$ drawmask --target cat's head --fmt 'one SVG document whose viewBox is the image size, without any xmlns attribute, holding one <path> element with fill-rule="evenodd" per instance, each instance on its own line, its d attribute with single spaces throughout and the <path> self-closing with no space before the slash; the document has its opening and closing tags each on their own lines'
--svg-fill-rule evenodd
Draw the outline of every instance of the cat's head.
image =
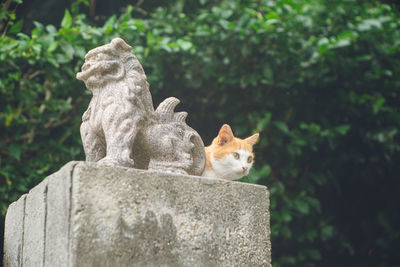
<svg viewBox="0 0 400 267">
<path fill-rule="evenodd" d="M 217 137 L 213 141 L 211 145 L 212 149 L 212 156 L 210 160 L 214 171 L 219 177 L 232 180 L 238 179 L 248 174 L 253 164 L 254 160 L 253 146 L 258 140 L 259 134 L 257 133 L 245 139 L 241 139 L 234 136 L 231 127 L 225 123 L 221 128 Z"/>
</svg>

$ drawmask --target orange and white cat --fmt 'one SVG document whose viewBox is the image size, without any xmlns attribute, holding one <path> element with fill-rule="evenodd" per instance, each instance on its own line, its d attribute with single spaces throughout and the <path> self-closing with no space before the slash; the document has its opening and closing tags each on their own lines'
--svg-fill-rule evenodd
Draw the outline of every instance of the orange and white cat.
<svg viewBox="0 0 400 267">
<path fill-rule="evenodd" d="M 242 177 L 248 174 L 254 162 L 253 145 L 257 142 L 259 135 L 258 133 L 251 136 L 245 139 L 235 138 L 230 126 L 225 123 L 221 128 L 217 137 L 212 142 L 210 146 L 205 147 L 206 157 L 206 166 L 202 176 L 232 180 L 240 179 Z"/>
</svg>

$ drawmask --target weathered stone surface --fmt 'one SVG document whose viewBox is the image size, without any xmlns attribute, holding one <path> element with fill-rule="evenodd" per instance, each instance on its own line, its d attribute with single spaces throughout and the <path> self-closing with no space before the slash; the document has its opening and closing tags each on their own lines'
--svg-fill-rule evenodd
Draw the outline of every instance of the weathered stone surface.
<svg viewBox="0 0 400 267">
<path fill-rule="evenodd" d="M 24 266 L 266 266 L 270 266 L 271 256 L 270 234 L 269 230 L 268 193 L 266 187 L 224 180 L 140 170 L 128 168 L 106 166 L 96 163 L 70 163 L 58 172 L 47 178 L 26 197 L 25 217 L 17 216 L 17 206 L 24 198 L 10 206 L 6 223 L 6 232 L 8 236 L 18 235 L 20 228 L 25 229 L 23 253 Z M 16 244 L 5 242 L 5 252 L 10 266 L 19 266 L 18 259 L 19 251 Z M 26 226 L 13 229 L 13 225 L 24 224 Z M 36 248 L 32 248 L 35 241 Z"/>
<path fill-rule="evenodd" d="M 74 257 L 74 265 L 100 266 L 269 266 L 270 260 L 268 201 L 268 191 L 262 186 L 191 176 L 175 175 L 123 168 L 113 168 L 90 164 L 78 164 L 74 172 L 73 187 L 73 208 L 71 220 L 73 227 L 72 234 Z"/>
<path fill-rule="evenodd" d="M 7 225 L 4 235 L 4 257 L 3 259 L 4 267 L 18 266 L 22 266 L 23 243 L 24 225 L 24 215 L 25 203 L 26 195 L 23 195 L 19 200 L 13 203 L 9 206 L 7 214 L 5 220 L 5 225 Z"/>
<path fill-rule="evenodd" d="M 47 194 L 47 180 L 44 180 L 27 194 L 26 198 L 24 220 L 23 255 L 22 262 L 23 260 L 23 266 L 43 266 L 44 259 L 45 245 L 46 210 Z"/>
<path fill-rule="evenodd" d="M 85 62 L 82 67 L 82 71 L 77 74 L 77 79 L 84 81 L 88 89 L 94 93 L 88 108 L 82 116 L 81 135 L 87 161 L 94 162 L 100 161 L 107 164 L 146 169 L 151 169 L 184 174 L 201 175 L 205 165 L 205 158 L 204 145 L 200 135 L 185 123 L 187 112 L 174 113 L 174 108 L 180 101 L 174 97 L 166 98 L 155 111 L 146 76 L 140 62 L 131 52 L 132 48 L 120 38 L 115 38 L 108 44 L 100 46 L 89 51 L 85 57 Z"/>
<path fill-rule="evenodd" d="M 45 266 L 68 266 L 69 256 L 70 213 L 71 207 L 70 199 L 71 197 L 73 169 L 78 162 L 70 162 L 64 166 L 64 167 L 54 174 L 45 179 L 48 180 L 47 201 L 46 233 L 45 248 Z"/>
</svg>

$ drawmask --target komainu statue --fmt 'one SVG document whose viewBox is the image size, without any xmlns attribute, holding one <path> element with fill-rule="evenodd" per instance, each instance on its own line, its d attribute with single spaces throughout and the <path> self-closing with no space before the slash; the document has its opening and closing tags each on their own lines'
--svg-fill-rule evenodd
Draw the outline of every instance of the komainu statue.
<svg viewBox="0 0 400 267">
<path fill-rule="evenodd" d="M 123 39 L 115 38 L 108 44 L 92 49 L 86 54 L 84 63 L 81 72 L 77 73 L 77 79 L 84 81 L 86 86 L 93 94 L 92 98 L 87 109 L 82 117 L 81 136 L 87 161 L 130 167 L 155 170 L 194 175 L 201 175 L 205 165 L 205 155 L 203 142 L 199 134 L 185 123 L 187 112 L 173 112 L 179 100 L 173 97 L 167 98 L 154 110 L 148 82 L 142 66 L 138 60 L 131 52 L 131 46 L 127 45 Z"/>
</svg>

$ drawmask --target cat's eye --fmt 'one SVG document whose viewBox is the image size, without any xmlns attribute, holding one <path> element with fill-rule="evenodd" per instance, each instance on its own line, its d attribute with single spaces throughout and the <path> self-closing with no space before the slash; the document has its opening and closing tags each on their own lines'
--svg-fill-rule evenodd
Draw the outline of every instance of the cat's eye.
<svg viewBox="0 0 400 267">
<path fill-rule="evenodd" d="M 247 160 L 248 163 L 251 163 L 253 161 L 253 157 L 251 156 L 249 156 Z"/>
<path fill-rule="evenodd" d="M 233 154 L 233 155 L 235 159 L 239 159 L 240 157 L 240 155 L 236 152 L 234 153 Z"/>
</svg>

